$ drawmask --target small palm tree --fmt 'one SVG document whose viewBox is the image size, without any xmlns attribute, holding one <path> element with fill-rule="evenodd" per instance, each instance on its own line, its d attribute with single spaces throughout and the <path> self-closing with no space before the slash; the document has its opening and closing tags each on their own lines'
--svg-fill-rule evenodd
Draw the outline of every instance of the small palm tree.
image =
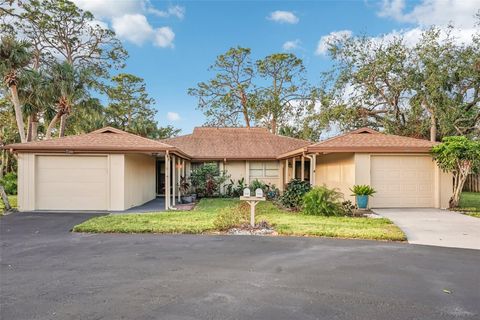
<svg viewBox="0 0 480 320">
<path fill-rule="evenodd" d="M 82 77 L 69 63 L 66 62 L 53 65 L 50 71 L 51 79 L 50 96 L 55 99 L 55 115 L 51 120 L 46 131 L 45 139 L 50 139 L 53 129 L 60 120 L 60 125 L 59 136 L 64 136 L 67 116 L 72 112 L 72 108 L 78 103 L 80 103 L 81 99 L 86 97 L 86 92 L 83 84 Z"/>
<path fill-rule="evenodd" d="M 23 119 L 23 114 L 17 88 L 19 79 L 18 80 L 18 75 L 22 70 L 28 66 L 32 58 L 32 53 L 30 50 L 30 44 L 25 41 L 17 41 L 13 36 L 5 36 L 0 39 L 0 72 L 3 78 L 3 81 L 9 90 L 11 96 L 11 100 L 14 106 L 16 120 L 21 142 L 26 142 L 26 138 Z"/>
</svg>

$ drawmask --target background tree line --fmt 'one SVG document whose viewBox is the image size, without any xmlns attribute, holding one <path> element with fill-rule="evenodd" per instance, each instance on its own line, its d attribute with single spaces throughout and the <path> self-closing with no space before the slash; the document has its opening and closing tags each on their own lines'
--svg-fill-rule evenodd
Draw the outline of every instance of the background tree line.
<svg viewBox="0 0 480 320">
<path fill-rule="evenodd" d="M 461 43 L 453 36 L 454 26 L 444 30 L 434 27 L 424 30 L 416 45 L 409 46 L 401 34 L 394 38 L 348 37 L 332 39 L 329 45 L 329 56 L 333 62 L 331 70 L 319 74 L 319 85 L 309 84 L 305 79 L 305 68 L 301 59 L 292 54 L 278 53 L 253 62 L 250 48 L 236 47 L 219 56 L 210 68 L 214 75 L 209 81 L 201 82 L 194 88 L 189 89 L 189 94 L 198 97 L 198 106 L 208 118 L 207 125 L 226 126 L 266 126 L 274 133 L 317 141 L 321 132 L 333 128 L 345 131 L 367 126 L 389 133 L 440 141 L 444 136 L 461 135 L 478 138 L 480 134 L 480 30 L 467 43 Z"/>
<path fill-rule="evenodd" d="M 125 65 L 128 54 L 112 30 L 98 23 L 90 12 L 84 11 L 68 0 L 38 0 L 26 1 L 0 0 L 0 73 L 2 81 L 0 88 L 0 145 L 16 142 L 25 142 L 87 132 L 109 125 L 144 136 L 157 139 L 168 137 L 176 134 L 180 131 L 170 126 L 160 127 L 155 119 L 156 111 L 154 107 L 155 101 L 148 95 L 144 80 L 134 75 L 119 72 Z M 6 151 L 2 151 L 0 174 L 14 170 L 15 162 Z M 107 102 L 106 106 L 102 103 L 100 97 Z M 117 75 L 111 75 L 115 70 Z"/>
</svg>

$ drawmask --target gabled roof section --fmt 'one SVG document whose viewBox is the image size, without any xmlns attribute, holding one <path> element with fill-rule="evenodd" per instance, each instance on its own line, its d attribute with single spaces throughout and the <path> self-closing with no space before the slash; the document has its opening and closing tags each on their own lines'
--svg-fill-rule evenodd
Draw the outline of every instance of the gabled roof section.
<svg viewBox="0 0 480 320">
<path fill-rule="evenodd" d="M 354 131 L 319 142 L 307 147 L 307 152 L 395 152 L 418 153 L 429 152 L 432 147 L 438 143 L 426 140 L 382 133 L 369 128 L 361 128 Z"/>
<path fill-rule="evenodd" d="M 111 127 L 105 127 L 86 134 L 75 135 L 51 139 L 32 142 L 12 144 L 4 147 L 4 149 L 10 149 L 14 151 L 32 152 L 37 151 L 50 152 L 55 151 L 66 152 L 71 151 L 94 152 L 163 152 L 169 150 L 181 152 L 171 145 L 154 140 L 146 138 Z"/>
<path fill-rule="evenodd" d="M 274 160 L 279 155 L 299 148 L 308 146 L 311 142 L 304 140 L 272 134 L 267 129 L 255 127 L 251 128 L 232 128 L 196 127 L 192 134 L 162 140 L 166 143 L 176 147 L 191 155 L 193 159 L 202 160 L 265 160 Z"/>
</svg>

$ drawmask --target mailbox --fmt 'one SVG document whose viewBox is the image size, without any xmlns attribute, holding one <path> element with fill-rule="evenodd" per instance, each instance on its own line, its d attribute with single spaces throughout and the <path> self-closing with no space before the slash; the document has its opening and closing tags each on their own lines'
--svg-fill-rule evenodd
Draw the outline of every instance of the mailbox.
<svg viewBox="0 0 480 320">
<path fill-rule="evenodd" d="M 255 197 L 260 198 L 264 197 L 263 196 L 263 190 L 261 188 L 257 188 L 255 191 Z"/>
<path fill-rule="evenodd" d="M 250 197 L 251 195 L 250 190 L 249 188 L 245 188 L 243 191 L 243 196 L 246 197 Z"/>
</svg>

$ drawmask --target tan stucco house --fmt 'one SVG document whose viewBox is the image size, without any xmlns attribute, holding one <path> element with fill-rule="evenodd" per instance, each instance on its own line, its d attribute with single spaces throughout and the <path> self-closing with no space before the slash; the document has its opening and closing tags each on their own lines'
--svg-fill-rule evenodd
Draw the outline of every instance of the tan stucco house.
<svg viewBox="0 0 480 320">
<path fill-rule="evenodd" d="M 432 160 L 429 150 L 435 143 L 424 140 L 385 134 L 366 128 L 361 129 L 317 143 L 275 135 L 262 128 L 195 128 L 192 134 L 159 141 L 148 139 L 113 128 L 107 127 L 90 133 L 48 140 L 9 145 L 4 147 L 18 154 L 18 206 L 21 211 L 40 210 L 101 210 L 112 211 L 123 210 L 140 205 L 161 196 L 165 197 L 165 210 L 174 207 L 181 197 L 179 186 L 180 177 L 189 175 L 192 169 L 205 162 L 216 162 L 221 170 L 226 170 L 233 180 L 244 178 L 246 183 L 256 179 L 275 185 L 281 190 L 293 177 L 308 181 L 313 185 L 324 185 L 337 188 L 345 194 L 345 198 L 351 198 L 349 188 L 356 184 L 370 184 L 378 191 L 371 200 L 371 207 L 427 207 L 446 208 L 451 194 L 452 176 L 441 171 Z"/>
</svg>

